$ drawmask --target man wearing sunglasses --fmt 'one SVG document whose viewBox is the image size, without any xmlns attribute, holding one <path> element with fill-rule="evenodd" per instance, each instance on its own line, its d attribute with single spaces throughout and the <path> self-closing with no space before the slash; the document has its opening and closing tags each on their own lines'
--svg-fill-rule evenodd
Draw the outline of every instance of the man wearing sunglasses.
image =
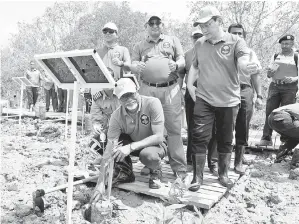
<svg viewBox="0 0 299 224">
<path fill-rule="evenodd" d="M 108 128 L 109 120 L 112 113 L 114 111 L 118 108 L 120 104 L 118 98 L 113 93 L 113 89 L 91 89 L 92 100 L 91 111 L 90 110 L 93 127 L 93 131 L 89 147 L 101 154 L 102 154 L 107 143 L 106 139 Z M 116 80 L 122 77 L 123 73 L 129 70 L 129 66 L 131 62 L 128 48 L 118 45 L 118 28 L 113 22 L 109 22 L 102 27 L 104 45 L 97 50 L 105 65 Z M 132 162 L 130 158 L 126 158 L 126 159 L 116 164 L 115 165 L 115 175 L 118 177 L 113 179 L 114 183 L 121 182 L 131 182 L 133 173 L 131 169 L 132 166 Z M 95 164 L 99 163 L 100 159 L 93 162 Z M 121 172 L 125 170 L 127 172 Z"/>
<path fill-rule="evenodd" d="M 121 106 L 112 113 L 107 134 L 108 142 L 106 149 L 109 152 L 115 142 L 122 140 L 122 145 L 113 150 L 113 156 L 116 162 L 116 163 L 121 162 L 131 154 L 135 156 L 139 156 L 140 162 L 150 169 L 149 188 L 154 189 L 161 188 L 158 182 L 162 178 L 161 160 L 166 154 L 166 145 L 163 141 L 164 121 L 164 116 L 161 103 L 157 98 L 138 95 L 135 83 L 129 78 L 122 78 L 118 80 L 114 89 L 114 93 L 120 101 Z"/>
<path fill-rule="evenodd" d="M 206 159 L 206 153 L 209 142 L 211 138 L 214 122 L 216 122 L 216 136 L 218 144 L 217 148 L 218 152 L 218 170 L 219 180 L 222 185 L 229 188 L 234 184 L 228 177 L 228 170 L 230 162 L 232 149 L 233 130 L 240 103 L 240 82 L 237 68 L 243 69 L 251 75 L 257 73 L 258 67 L 255 63 L 250 62 L 249 51 L 244 40 L 235 35 L 223 31 L 222 21 L 220 13 L 214 6 L 205 6 L 199 12 L 199 19 L 193 24 L 195 27 L 199 25 L 203 33 L 204 37 L 199 39 L 194 46 L 194 52 L 193 63 L 189 72 L 187 87 L 192 98 L 195 102 L 194 113 L 194 124 L 192 140 L 192 151 L 193 175 L 192 184 L 198 183 L 188 189 L 191 191 L 197 191 L 203 183 L 203 172 Z M 197 89 L 193 84 L 197 77 Z"/>
<path fill-rule="evenodd" d="M 273 79 L 269 87 L 267 100 L 266 107 L 266 116 L 263 131 L 263 135 L 260 141 L 259 146 L 273 146 L 272 137 L 272 130 L 268 122 L 268 118 L 272 111 L 280 106 L 296 103 L 296 94 L 298 90 L 298 76 L 299 72 L 298 57 L 298 52 L 295 52 L 293 48 L 294 46 L 294 39 L 295 39 L 293 35 L 287 34 L 279 39 L 279 43 L 281 46 L 281 52 L 272 56 L 270 63 L 267 69 L 267 77 Z M 281 136 L 281 141 L 285 142 L 284 136 Z M 280 146 L 283 147 L 283 145 Z"/>
<path fill-rule="evenodd" d="M 163 28 L 163 24 L 160 17 L 156 15 L 152 15 L 146 18 L 145 28 L 147 32 L 147 36 L 145 40 L 143 40 L 134 46 L 132 57 L 132 68 L 136 74 L 139 74 L 141 79 L 141 84 L 139 92 L 141 95 L 157 97 L 161 101 L 163 108 L 165 120 L 165 126 L 168 137 L 168 153 L 170 165 L 175 175 L 186 175 L 186 163 L 181 135 L 181 92 L 180 90 L 178 70 L 183 68 L 185 64 L 183 49 L 178 38 L 173 36 L 169 36 L 162 33 Z"/>
<path fill-rule="evenodd" d="M 97 49 L 97 53 L 98 52 L 105 65 L 111 73 L 116 80 L 122 77 L 123 71 L 124 73 L 124 68 L 129 69 L 130 63 L 131 63 L 129 51 L 126 47 L 120 46 L 118 44 L 118 29 L 116 25 L 111 22 L 107 22 L 102 29 L 103 34 L 104 44 L 101 48 Z M 110 116 L 112 113 L 119 105 L 118 99 L 113 95 L 113 89 L 91 89 L 91 92 L 93 100 L 91 108 L 91 112 L 94 130 L 98 136 L 94 136 L 94 138 L 99 140 L 100 133 L 106 133 Z"/>
</svg>

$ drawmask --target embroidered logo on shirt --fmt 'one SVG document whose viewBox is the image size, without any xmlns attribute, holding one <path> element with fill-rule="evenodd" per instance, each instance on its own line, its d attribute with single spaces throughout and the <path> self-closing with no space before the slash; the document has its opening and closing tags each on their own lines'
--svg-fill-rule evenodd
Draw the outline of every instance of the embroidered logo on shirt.
<svg viewBox="0 0 299 224">
<path fill-rule="evenodd" d="M 143 125 L 148 125 L 150 120 L 148 116 L 149 115 L 143 114 L 140 116 L 140 120 Z"/>
<path fill-rule="evenodd" d="M 223 45 L 221 48 L 221 53 L 225 55 L 229 54 L 231 49 L 232 48 L 228 45 Z"/>
<path fill-rule="evenodd" d="M 164 42 L 163 44 L 163 48 L 170 48 L 170 43 L 168 42 Z"/>
<path fill-rule="evenodd" d="M 113 58 L 120 58 L 120 52 L 116 51 L 113 53 Z"/>
</svg>

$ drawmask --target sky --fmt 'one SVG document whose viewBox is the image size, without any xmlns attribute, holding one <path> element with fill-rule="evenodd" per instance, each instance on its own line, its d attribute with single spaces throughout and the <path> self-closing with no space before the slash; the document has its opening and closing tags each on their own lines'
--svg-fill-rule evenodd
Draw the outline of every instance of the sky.
<svg viewBox="0 0 299 224">
<path fill-rule="evenodd" d="M 8 41 L 12 33 L 17 33 L 17 22 L 24 22 L 31 23 L 33 20 L 35 18 L 42 15 L 47 7 L 51 7 L 55 1 L 46 1 L 42 0 L 36 1 L 4 1 L 0 0 L 0 27 L 1 31 L 0 40 L 0 46 L 4 46 L 8 44 Z M 138 11 L 151 13 L 155 12 L 161 14 L 165 13 L 170 15 L 173 19 L 174 18 L 178 19 L 182 21 L 188 18 L 189 10 L 186 6 L 187 2 L 182 0 L 178 1 L 170 0 L 138 0 L 129 1 L 131 6 L 134 11 Z M 62 0 L 58 1 L 62 3 Z"/>
</svg>

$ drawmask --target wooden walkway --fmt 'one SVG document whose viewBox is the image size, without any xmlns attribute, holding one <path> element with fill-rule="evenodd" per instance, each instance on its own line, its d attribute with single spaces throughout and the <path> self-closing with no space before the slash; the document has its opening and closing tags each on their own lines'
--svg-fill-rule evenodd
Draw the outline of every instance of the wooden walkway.
<svg viewBox="0 0 299 224">
<path fill-rule="evenodd" d="M 250 130 L 250 135 L 248 141 L 248 148 L 257 149 L 264 149 L 272 151 L 277 151 L 281 143 L 280 138 L 280 134 L 274 131 L 273 132 L 272 136 L 273 146 L 260 146 L 256 145 L 260 142 L 262 135 L 263 131 L 261 130 Z"/>
<path fill-rule="evenodd" d="M 204 177 L 203 186 L 196 192 L 186 191 L 183 197 L 178 199 L 182 202 L 181 203 L 189 205 L 194 205 L 200 208 L 209 209 L 222 198 L 228 189 L 220 184 L 217 177 L 213 176 L 209 171 L 206 162 L 204 173 Z M 174 176 L 169 164 L 163 164 L 162 170 L 163 174 L 162 187 L 159 189 L 150 189 L 148 186 L 149 175 L 145 176 L 140 174 L 141 169 L 145 166 L 141 162 L 133 163 L 133 167 L 135 176 L 135 182 L 131 183 L 121 184 L 117 186 L 118 188 L 148 195 L 166 200 L 171 200 L 169 193 L 171 187 L 171 183 L 175 182 L 175 176 Z M 236 174 L 231 168 L 228 175 L 234 183 L 239 179 L 240 175 Z M 193 173 L 189 172 L 187 179 L 190 183 L 192 178 Z M 245 155 L 245 157 L 250 159 L 254 159 L 256 157 L 253 155 Z M 232 158 L 230 167 L 233 168 L 233 164 L 234 158 Z"/>
</svg>

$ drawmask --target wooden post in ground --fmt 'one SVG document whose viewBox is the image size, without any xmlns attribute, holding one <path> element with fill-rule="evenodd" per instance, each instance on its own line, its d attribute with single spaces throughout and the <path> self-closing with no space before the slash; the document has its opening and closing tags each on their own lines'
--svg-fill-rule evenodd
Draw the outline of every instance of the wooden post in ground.
<svg viewBox="0 0 299 224">
<path fill-rule="evenodd" d="M 69 89 L 67 89 L 67 96 L 66 111 L 65 126 L 65 140 L 67 139 L 68 133 L 68 118 L 69 112 L 68 114 L 69 106 Z"/>
<path fill-rule="evenodd" d="M 24 84 L 22 81 L 21 85 L 21 89 L 20 104 L 19 119 L 19 125 L 21 125 L 21 118 L 23 111 L 23 96 L 24 88 Z"/>
<path fill-rule="evenodd" d="M 83 102 L 82 113 L 82 119 L 81 117 L 82 121 L 82 135 L 84 135 L 84 121 L 85 111 L 85 107 L 83 106 L 85 106 Z"/>
<path fill-rule="evenodd" d="M 110 198 L 112 185 L 113 171 L 114 161 L 111 157 L 112 152 L 107 152 L 105 149 L 100 166 L 100 170 L 99 177 L 97 183 L 97 190 L 98 190 L 100 194 L 100 198 L 97 203 L 91 204 L 91 222 L 94 223 L 99 223 L 106 219 L 107 219 L 111 218 L 112 214 L 113 207 L 111 201 L 110 203 Z M 106 192 L 105 191 L 106 175 L 107 177 L 106 172 L 108 172 L 108 188 Z M 111 161 L 108 160 L 111 159 Z"/>
<path fill-rule="evenodd" d="M 71 144 L 69 150 L 69 163 L 68 180 L 68 184 L 67 205 L 67 224 L 71 224 L 72 223 L 71 219 L 72 215 L 72 207 L 73 187 L 74 167 L 75 156 L 76 142 L 77 127 L 78 103 L 78 95 L 79 85 L 77 81 L 75 81 L 74 84 L 74 90 L 73 99 L 72 112 L 71 133 Z M 68 110 L 68 105 L 67 108 Z"/>
</svg>

